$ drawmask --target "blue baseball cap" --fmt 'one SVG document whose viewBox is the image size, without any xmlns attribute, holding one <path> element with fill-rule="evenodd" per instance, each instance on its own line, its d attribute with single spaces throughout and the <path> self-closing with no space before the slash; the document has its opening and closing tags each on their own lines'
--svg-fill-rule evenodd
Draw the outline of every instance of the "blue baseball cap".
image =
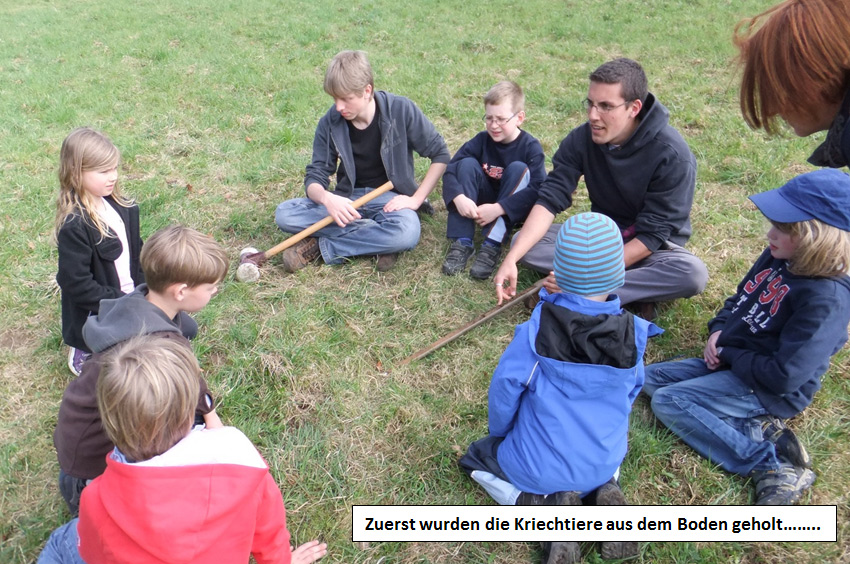
<svg viewBox="0 0 850 564">
<path fill-rule="evenodd" d="M 780 223 L 793 223 L 815 219 L 844 231 L 850 231 L 850 176 L 838 170 L 826 168 L 817 170 L 795 177 L 779 188 L 748 197 L 768 219 Z"/>
</svg>

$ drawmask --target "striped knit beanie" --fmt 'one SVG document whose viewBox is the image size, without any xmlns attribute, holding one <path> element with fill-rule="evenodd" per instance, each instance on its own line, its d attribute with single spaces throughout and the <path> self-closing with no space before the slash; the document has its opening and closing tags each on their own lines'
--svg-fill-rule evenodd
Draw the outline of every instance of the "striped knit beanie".
<svg viewBox="0 0 850 564">
<path fill-rule="evenodd" d="M 556 239 L 554 261 L 554 273 L 558 286 L 562 291 L 584 296 L 595 296 L 611 293 L 623 285 L 625 272 L 623 244 L 621 232 L 613 220 L 604 215 L 596 213 L 581 213 L 571 217 L 563 224 Z"/>
</svg>

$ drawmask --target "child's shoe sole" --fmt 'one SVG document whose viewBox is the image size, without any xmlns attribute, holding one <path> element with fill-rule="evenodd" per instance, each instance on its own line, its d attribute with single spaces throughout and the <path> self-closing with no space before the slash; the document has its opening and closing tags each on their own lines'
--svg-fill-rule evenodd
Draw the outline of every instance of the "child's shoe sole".
<svg viewBox="0 0 850 564">
<path fill-rule="evenodd" d="M 599 548 L 602 558 L 607 560 L 614 559 L 625 559 L 634 558 L 639 555 L 639 544 L 635 541 L 602 541 Z M 607 506 L 628 505 L 622 491 L 618 486 L 616 482 L 612 480 L 600 487 L 597 492 L 596 501 L 596 506 Z"/>
<path fill-rule="evenodd" d="M 566 542 L 552 542 L 549 551 L 547 564 L 573 564 L 581 561 L 581 553 L 579 543 L 574 541 Z"/>
</svg>

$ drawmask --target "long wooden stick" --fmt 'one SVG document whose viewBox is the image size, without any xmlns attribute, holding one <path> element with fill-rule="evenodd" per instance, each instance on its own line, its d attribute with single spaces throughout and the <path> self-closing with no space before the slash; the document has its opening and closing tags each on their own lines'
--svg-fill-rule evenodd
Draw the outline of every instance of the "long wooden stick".
<svg viewBox="0 0 850 564">
<path fill-rule="evenodd" d="M 333 218 L 330 215 L 319 221 L 275 246 L 265 252 L 266 259 L 279 253 L 333 222 Z M 389 181 L 359 198 L 352 203 L 352 207 L 356 209 L 360 207 L 379 196 L 389 191 L 394 187 L 391 181 Z"/>
<path fill-rule="evenodd" d="M 523 302 L 525 298 L 538 293 L 544 282 L 545 277 L 512 299 L 482 314 L 474 320 L 470 322 L 458 329 L 448 334 L 426 347 L 409 356 L 400 362 L 399 366 L 403 366 L 413 361 L 421 359 L 468 332 L 517 304 Z"/>
</svg>

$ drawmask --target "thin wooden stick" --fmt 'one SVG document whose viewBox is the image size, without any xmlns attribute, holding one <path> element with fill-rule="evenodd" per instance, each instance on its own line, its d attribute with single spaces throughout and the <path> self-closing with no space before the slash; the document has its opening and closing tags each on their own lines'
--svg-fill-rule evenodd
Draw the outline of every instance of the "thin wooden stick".
<svg viewBox="0 0 850 564">
<path fill-rule="evenodd" d="M 512 299 L 482 314 L 474 320 L 470 322 L 458 329 L 448 334 L 426 347 L 409 356 L 400 362 L 398 366 L 403 366 L 408 364 L 413 361 L 421 359 L 489 320 L 517 304 L 523 302 L 525 298 L 538 293 L 544 282 L 545 277 Z"/>
</svg>

